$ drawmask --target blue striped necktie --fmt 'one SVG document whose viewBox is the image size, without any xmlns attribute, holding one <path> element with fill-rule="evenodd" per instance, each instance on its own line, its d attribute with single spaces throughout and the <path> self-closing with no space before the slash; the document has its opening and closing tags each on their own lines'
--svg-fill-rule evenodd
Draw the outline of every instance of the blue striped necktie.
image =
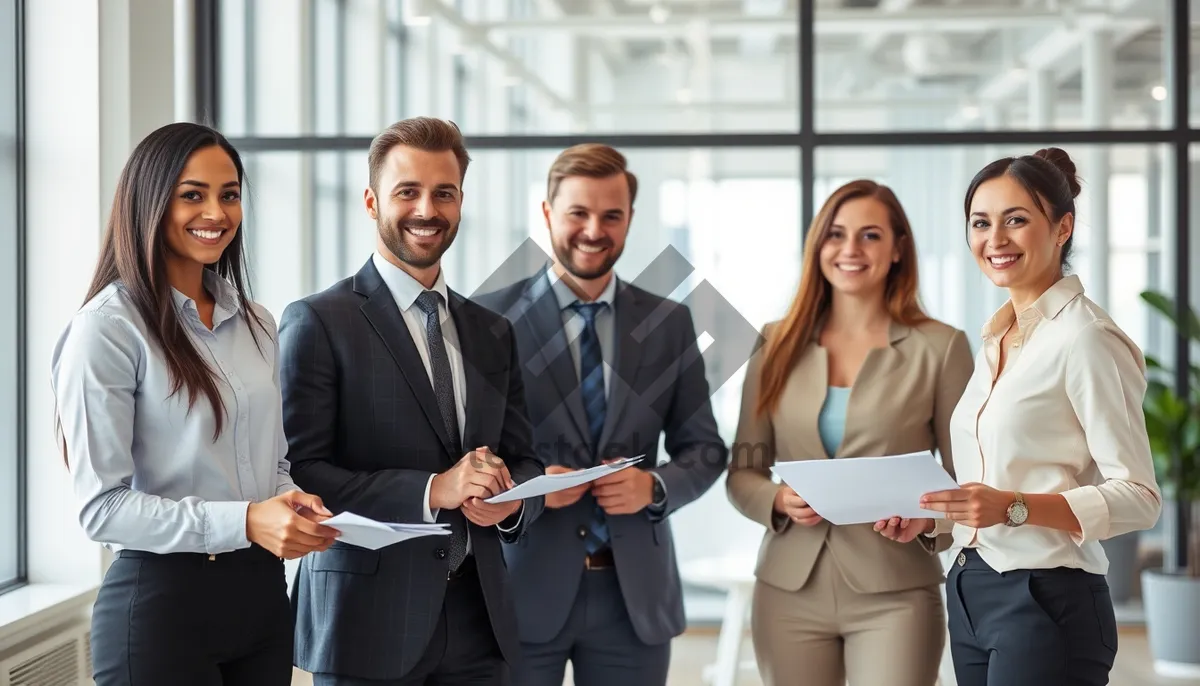
<svg viewBox="0 0 1200 686">
<path fill-rule="evenodd" d="M 603 303 L 581 303 L 577 301 L 571 305 L 572 309 L 584 318 L 584 327 L 579 339 L 580 374 L 581 394 L 591 440 L 593 460 L 597 460 L 600 450 L 599 443 L 606 416 L 606 399 L 602 351 L 595 325 L 596 315 L 607 305 Z M 603 509 L 596 503 L 585 544 L 590 555 L 608 544 L 609 534 Z"/>
</svg>

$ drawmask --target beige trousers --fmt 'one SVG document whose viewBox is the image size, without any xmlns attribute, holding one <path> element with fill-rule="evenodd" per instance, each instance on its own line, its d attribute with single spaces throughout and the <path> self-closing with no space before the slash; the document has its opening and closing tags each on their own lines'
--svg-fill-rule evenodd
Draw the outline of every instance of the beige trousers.
<svg viewBox="0 0 1200 686">
<path fill-rule="evenodd" d="M 866 594 L 856 592 L 848 586 L 828 548 L 821 553 L 805 586 L 795 593 L 758 582 L 752 598 L 752 635 L 759 670 L 765 686 L 845 686 L 848 678 L 849 686 L 934 686 L 945 644 L 946 620 L 940 591 L 937 585 L 890 593 Z"/>
</svg>

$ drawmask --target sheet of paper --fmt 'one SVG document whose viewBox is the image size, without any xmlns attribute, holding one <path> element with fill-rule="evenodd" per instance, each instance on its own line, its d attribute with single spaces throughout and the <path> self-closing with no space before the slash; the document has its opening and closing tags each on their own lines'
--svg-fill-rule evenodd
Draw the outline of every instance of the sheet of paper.
<svg viewBox="0 0 1200 686">
<path fill-rule="evenodd" d="M 493 504 L 506 502 L 544 495 L 587 483 L 630 467 L 641 461 L 646 455 L 638 456 L 617 460 L 610 463 L 572 472 L 542 475 L 517 485 L 513 488 L 487 499 L 486 502 Z"/>
<path fill-rule="evenodd" d="M 786 461 L 773 465 L 772 470 L 823 518 L 835 524 L 871 523 L 894 516 L 910 518 L 941 518 L 943 513 L 920 508 L 919 499 L 924 493 L 959 488 L 957 484 L 928 451 L 894 456 Z"/>
<path fill-rule="evenodd" d="M 374 550 L 415 538 L 432 535 L 449 535 L 449 523 L 387 523 L 374 520 L 348 512 L 343 512 L 323 521 L 322 524 L 338 530 L 343 535 L 337 540 L 353 545 Z"/>
</svg>

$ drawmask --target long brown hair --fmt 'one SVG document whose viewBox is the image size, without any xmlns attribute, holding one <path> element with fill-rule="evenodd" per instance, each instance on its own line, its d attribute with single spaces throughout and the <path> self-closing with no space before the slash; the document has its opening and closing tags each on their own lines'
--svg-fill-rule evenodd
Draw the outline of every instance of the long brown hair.
<svg viewBox="0 0 1200 686">
<path fill-rule="evenodd" d="M 144 321 L 151 339 L 158 345 L 165 360 L 171 382 L 171 397 L 182 390 L 187 391 L 189 411 L 201 394 L 212 404 L 215 420 L 214 440 L 222 433 L 226 412 L 218 387 L 218 378 L 190 338 L 176 311 L 167 274 L 167 249 L 164 225 L 175 187 L 191 155 L 201 149 L 217 145 L 228 154 L 236 168 L 239 182 L 244 185 L 244 167 L 236 150 L 219 132 L 199 124 L 182 122 L 170 124 L 153 131 L 135 147 L 120 175 L 95 272 L 83 303 L 89 302 L 110 284 L 119 282 Z M 243 258 L 243 233 L 241 225 L 216 264 L 204 267 L 234 284 L 242 315 L 256 344 L 262 349 L 255 327 L 267 332 L 264 323 L 251 305 Z M 66 445 L 56 410 L 56 425 L 65 461 Z"/>
<path fill-rule="evenodd" d="M 819 260 L 820 250 L 841 206 L 848 201 L 860 198 L 872 198 L 883 204 L 887 210 L 900 258 L 890 269 L 887 278 L 884 297 L 887 310 L 893 320 L 911 326 L 930 319 L 922 308 L 919 297 L 917 257 L 910 224 L 902 206 L 890 188 L 869 180 L 856 180 L 843 185 L 832 193 L 813 220 L 804 249 L 800 285 L 785 317 L 771 332 L 765 346 L 756 411 L 761 415 L 775 410 L 784 389 L 789 374 L 815 333 L 817 325 L 828 312 L 832 297 L 832 289 L 821 271 Z"/>
</svg>

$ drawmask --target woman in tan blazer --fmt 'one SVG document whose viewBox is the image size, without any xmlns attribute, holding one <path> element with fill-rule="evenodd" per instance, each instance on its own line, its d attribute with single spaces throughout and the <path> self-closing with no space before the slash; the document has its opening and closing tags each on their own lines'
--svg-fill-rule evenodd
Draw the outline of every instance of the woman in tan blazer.
<svg viewBox="0 0 1200 686">
<path fill-rule="evenodd" d="M 903 545 L 878 535 L 871 524 L 836 526 L 822 519 L 790 488 L 773 482 L 769 469 L 776 461 L 891 455 L 937 449 L 947 470 L 953 473 L 949 442 L 949 418 L 974 368 L 965 334 L 926 315 L 919 304 L 916 251 L 907 217 L 890 188 L 861 179 L 835 190 L 815 219 L 804 254 L 800 287 L 785 318 L 765 328 L 766 346 L 750 360 L 744 385 L 740 419 L 727 484 L 729 498 L 741 513 L 767 527 L 756 569 L 752 631 L 760 673 L 767 685 L 843 686 L 848 678 L 851 686 L 930 686 L 935 683 L 944 645 L 945 617 L 939 587 L 944 575 L 933 550 L 948 547 L 948 540 L 924 538 Z"/>
</svg>

